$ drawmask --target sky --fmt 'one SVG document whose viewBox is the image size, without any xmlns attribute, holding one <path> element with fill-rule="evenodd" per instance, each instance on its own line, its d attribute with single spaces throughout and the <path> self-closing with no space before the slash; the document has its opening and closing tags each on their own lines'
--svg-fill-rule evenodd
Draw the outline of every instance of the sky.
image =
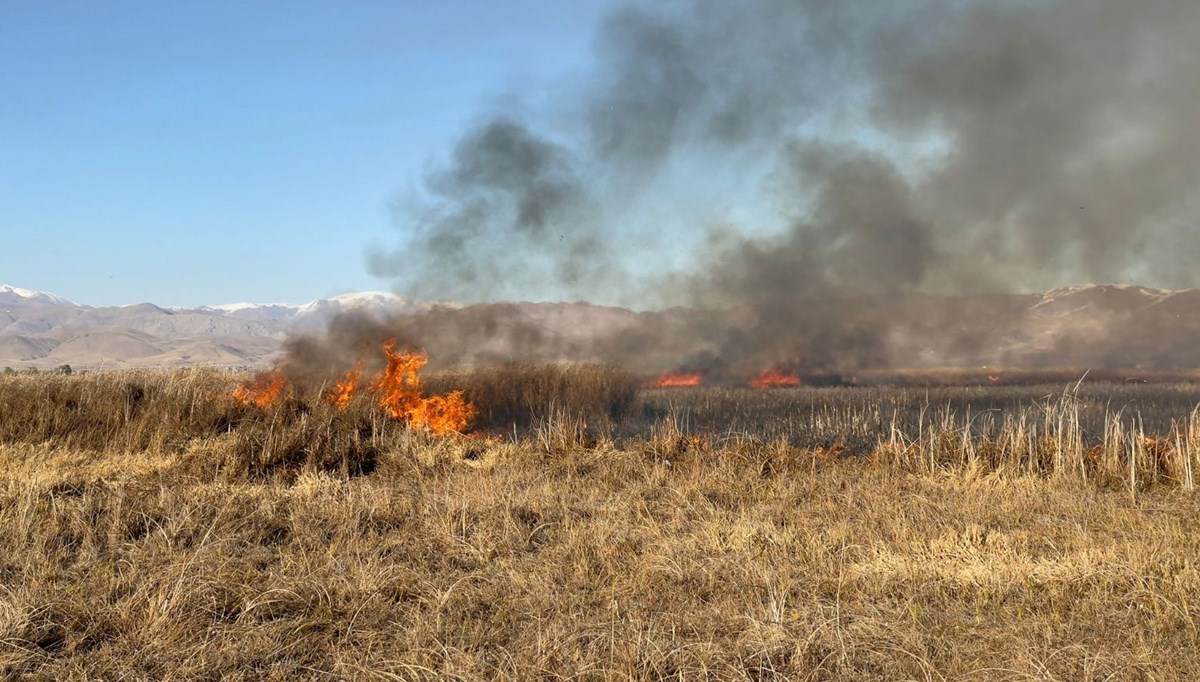
<svg viewBox="0 0 1200 682">
<path fill-rule="evenodd" d="M 301 302 L 344 292 L 389 288 L 389 282 L 369 274 L 366 252 L 391 244 L 397 230 L 391 205 L 483 110 L 519 92 L 525 98 L 554 87 L 589 62 L 594 25 L 615 3 L 608 0 L 405 2 L 224 1 L 176 2 L 0 0 L 0 283 L 47 291 L 90 305 L 119 305 L 145 301 L 180 306 L 234 302 Z"/>
<path fill-rule="evenodd" d="M 835 2 L 820 0 L 605 0 L 421 3 L 370 1 L 105 2 L 0 0 L 0 283 L 47 291 L 92 305 L 301 302 L 346 292 L 381 289 L 432 300 L 581 300 L 643 308 L 677 305 L 725 306 L 902 291 L 936 293 L 1035 291 L 1084 282 L 1125 282 L 1176 288 L 1197 286 L 1200 86 L 1195 0 L 1106 0 Z"/>
</svg>

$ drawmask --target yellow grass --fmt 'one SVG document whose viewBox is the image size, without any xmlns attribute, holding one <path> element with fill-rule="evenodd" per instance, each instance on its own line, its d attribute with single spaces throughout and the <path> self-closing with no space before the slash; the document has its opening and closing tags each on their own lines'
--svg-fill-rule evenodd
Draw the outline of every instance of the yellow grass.
<svg viewBox="0 0 1200 682">
<path fill-rule="evenodd" d="M 374 475 L 346 480 L 326 474 L 303 474 L 293 484 L 219 483 L 192 475 L 175 456 L 89 455 L 16 445 L 0 449 L 0 666 L 8 677 L 43 679 L 183 678 L 306 679 L 1007 679 L 1197 679 L 1196 607 L 1200 602 L 1196 497 L 1167 487 L 1138 498 L 1073 480 L 955 473 L 914 475 L 862 461 L 833 461 L 767 447 L 663 459 L 658 453 L 599 448 L 546 454 L 529 445 L 434 442 L 415 437 L 383 457 Z"/>
<path fill-rule="evenodd" d="M 526 437 L 441 439 L 398 430 L 377 438 L 378 452 L 369 473 L 291 461 L 291 475 L 251 475 L 228 455 L 238 429 L 302 440 L 291 421 L 272 429 L 257 422 L 180 442 L 150 438 L 147 447 L 86 447 L 62 437 L 0 445 L 0 675 L 13 679 L 291 679 L 433 680 L 1199 680 L 1200 500 L 1177 479 L 1135 484 L 1106 476 L 1074 475 L 1074 453 L 1051 442 L 1026 450 L 930 431 L 882 435 L 876 456 L 844 457 L 839 447 L 808 449 L 787 442 L 687 434 L 673 418 L 652 428 L 648 437 L 619 442 L 593 433 L 577 414 L 554 412 Z M 1073 437 L 1068 417 L 1054 434 L 1061 444 Z M 1129 432 L 1106 437 L 1137 445 Z M 326 440 L 331 453 L 352 441 Z"/>
</svg>

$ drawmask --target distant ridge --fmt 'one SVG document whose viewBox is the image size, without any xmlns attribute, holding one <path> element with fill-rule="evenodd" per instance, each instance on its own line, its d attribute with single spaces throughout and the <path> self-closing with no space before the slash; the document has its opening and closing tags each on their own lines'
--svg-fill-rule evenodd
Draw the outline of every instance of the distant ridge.
<svg viewBox="0 0 1200 682">
<path fill-rule="evenodd" d="M 232 303 L 190 308 L 165 308 L 149 303 L 117 307 L 91 307 L 48 293 L 0 284 L 0 368 L 46 368 L 66 364 L 86 368 L 207 366 L 222 367 L 262 367 L 276 359 L 289 334 L 320 333 L 340 314 L 353 311 L 375 318 L 402 316 L 430 339 L 431 353 L 467 362 L 513 358 L 531 361 L 611 359 L 613 350 L 621 348 L 619 360 L 639 369 L 665 366 L 719 350 L 724 338 L 754 321 L 744 310 L 707 312 L 682 308 L 647 313 L 584 303 L 505 303 L 464 306 L 452 303 L 415 301 L 392 293 L 375 291 L 342 294 L 304 303 Z M 1170 290 L 1119 284 L 1088 284 L 1058 288 L 1039 294 L 1005 294 L 981 296 L 894 296 L 843 301 L 845 320 L 870 321 L 874 328 L 888 330 L 880 340 L 882 356 L 897 367 L 1059 367 L 1200 369 L 1200 289 Z"/>
<path fill-rule="evenodd" d="M 349 311 L 358 311 L 372 317 L 421 313 L 436 305 L 451 308 L 454 304 L 418 302 L 384 291 L 352 292 L 299 304 L 245 302 L 192 307 L 164 307 L 147 302 L 116 306 L 95 307 L 80 305 L 56 294 L 0 284 L 0 367 L 47 367 L 68 364 L 83 367 L 120 367 L 175 366 L 199 364 L 223 367 L 261 366 L 272 359 L 289 333 L 323 330 L 334 317 Z"/>
</svg>

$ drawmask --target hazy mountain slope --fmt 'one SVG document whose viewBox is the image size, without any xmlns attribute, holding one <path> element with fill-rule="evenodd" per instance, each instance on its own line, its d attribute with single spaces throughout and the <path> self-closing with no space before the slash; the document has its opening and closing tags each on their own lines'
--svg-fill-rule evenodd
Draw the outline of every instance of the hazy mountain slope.
<svg viewBox="0 0 1200 682">
<path fill-rule="evenodd" d="M 117 326 L 171 339 L 204 336 L 242 337 L 283 337 L 286 329 L 286 323 L 270 323 L 234 318 L 223 313 L 196 309 L 172 310 L 146 303 L 126 307 L 90 309 L 72 319 L 65 325 L 74 328 L 88 328 L 96 326 Z"/>
<path fill-rule="evenodd" d="M 684 309 L 644 312 L 580 303 L 505 303 L 465 306 L 416 302 L 379 291 L 343 295 L 299 305 L 246 303 L 173 310 L 148 303 L 121 307 L 87 307 L 47 293 L 0 286 L 0 366 L 45 368 L 65 364 L 82 367 L 211 365 L 228 367 L 262 366 L 278 356 L 284 339 L 297 333 L 321 337 L 332 320 L 341 319 L 352 335 L 356 324 L 377 343 L 392 335 L 429 348 L 433 364 L 570 360 L 619 362 L 643 371 L 677 367 L 716 368 L 744 372 L 770 362 L 806 366 L 976 367 L 980 366 L 1180 369 L 1200 367 L 1200 290 L 1170 291 L 1120 285 L 1080 285 L 1032 295 L 870 297 L 812 304 L 830 309 L 822 319 L 830 326 L 814 338 L 810 331 L 776 326 L 777 343 L 729 359 L 748 332 L 773 322 L 754 310 L 703 311 Z M 829 346 L 823 354 L 813 351 L 811 338 Z M 840 353 L 843 344 L 859 344 L 854 353 Z M 794 342 L 808 332 L 808 346 Z M 868 334 L 870 343 L 862 347 L 862 334 Z M 351 311 L 359 316 L 338 318 Z"/>
<path fill-rule="evenodd" d="M 152 336 L 128 329 L 113 327 L 98 327 L 67 337 L 54 347 L 43 359 L 52 364 L 105 365 L 114 365 L 123 364 L 133 360 L 161 354 L 163 349 Z"/>
<path fill-rule="evenodd" d="M 81 367 L 200 364 L 220 366 L 262 365 L 280 346 L 287 334 L 302 330 L 321 331 L 338 315 L 355 310 L 375 318 L 426 311 L 432 304 L 414 302 L 384 291 L 346 294 L 301 305 L 240 303 L 190 308 L 166 308 L 151 303 L 106 307 L 83 306 L 56 295 L 0 284 L 0 366 L 27 367 L 47 367 L 68 364 Z"/>
</svg>

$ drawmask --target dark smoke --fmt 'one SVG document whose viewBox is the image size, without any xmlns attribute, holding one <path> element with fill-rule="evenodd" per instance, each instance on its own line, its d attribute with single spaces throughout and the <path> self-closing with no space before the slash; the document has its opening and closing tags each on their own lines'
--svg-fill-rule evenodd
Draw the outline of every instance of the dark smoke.
<svg viewBox="0 0 1200 682">
<path fill-rule="evenodd" d="M 411 217 L 414 245 L 404 252 L 372 258 L 375 273 L 403 279 L 408 290 L 423 297 L 479 298 L 482 291 L 492 296 L 516 296 L 543 281 L 553 280 L 578 289 L 591 288 L 604 273 L 606 244 L 599 238 L 591 202 L 569 150 L 537 136 L 520 123 L 498 118 L 469 133 L 455 148 L 449 168 L 432 173 L 425 181 L 430 203 Z"/>
<path fill-rule="evenodd" d="M 886 364 L 889 326 L 848 310 L 838 302 L 904 295 L 1033 291 L 1084 281 L 1131 281 L 1170 287 L 1195 286 L 1200 277 L 1190 258 L 1200 246 L 1194 218 L 1200 192 L 1200 3 L 1189 0 L 915 0 L 908 2 L 798 0 L 688 0 L 620 9 L 597 30 L 595 70 L 554 108 L 523 119 L 508 115 L 486 120 L 466 133 L 445 164 L 426 178 L 417 207 L 396 213 L 405 241 L 393 252 L 374 255 L 373 271 L 394 279 L 401 294 L 472 301 L 561 298 L 628 303 L 643 309 L 676 304 L 734 313 L 729 331 L 712 333 L 702 354 L 726 365 L 741 357 L 784 364 Z M 684 266 L 657 255 L 687 252 Z"/>
</svg>

